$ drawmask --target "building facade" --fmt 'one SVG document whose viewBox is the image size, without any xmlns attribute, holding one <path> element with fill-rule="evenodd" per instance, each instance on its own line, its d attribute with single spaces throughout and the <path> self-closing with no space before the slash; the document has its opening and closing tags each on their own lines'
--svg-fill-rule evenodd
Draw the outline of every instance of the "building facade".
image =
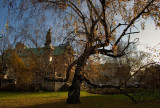
<svg viewBox="0 0 160 108">
<path fill-rule="evenodd" d="M 74 59 L 73 54 L 74 56 L 74 52 L 70 45 L 68 43 L 59 45 L 60 46 L 52 46 L 51 43 L 51 30 L 49 29 L 46 36 L 46 41 L 44 45 L 44 47 L 38 48 L 29 48 L 25 46 L 26 45 L 21 42 L 18 42 L 16 46 L 13 50 L 17 55 L 23 62 L 26 66 L 31 67 L 35 66 L 34 67 L 34 71 L 32 73 L 32 84 L 37 85 L 50 91 L 56 91 L 60 89 L 64 84 L 65 83 L 60 82 L 55 82 L 51 80 L 56 79 L 65 79 L 66 77 L 66 70 L 68 66 L 72 63 Z M 9 66 L 13 64 L 10 64 L 8 62 L 7 66 L 8 68 L 6 74 L 8 79 L 14 79 L 18 82 L 15 74 L 11 74 L 13 69 Z M 6 55 L 11 57 L 12 56 L 8 50 L 4 51 L 7 53 Z"/>
</svg>

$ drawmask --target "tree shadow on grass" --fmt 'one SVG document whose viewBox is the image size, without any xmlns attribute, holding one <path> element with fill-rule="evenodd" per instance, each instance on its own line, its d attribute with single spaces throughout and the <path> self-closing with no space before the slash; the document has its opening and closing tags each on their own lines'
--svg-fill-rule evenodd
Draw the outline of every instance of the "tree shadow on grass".
<svg viewBox="0 0 160 108">
<path fill-rule="evenodd" d="M 118 98 L 115 96 L 91 96 L 87 97 L 81 97 L 81 104 L 66 104 L 66 100 L 61 100 L 57 102 L 41 104 L 30 106 L 20 107 L 23 108 L 160 108 L 160 102 L 147 102 L 147 103 L 145 102 L 136 104 L 134 103 L 130 100 L 126 98 Z"/>
<path fill-rule="evenodd" d="M 65 101 L 61 101 L 59 102 L 51 103 L 39 104 L 31 106 L 19 107 L 20 108 L 67 108 L 65 106 L 65 104 L 66 106 Z"/>
</svg>

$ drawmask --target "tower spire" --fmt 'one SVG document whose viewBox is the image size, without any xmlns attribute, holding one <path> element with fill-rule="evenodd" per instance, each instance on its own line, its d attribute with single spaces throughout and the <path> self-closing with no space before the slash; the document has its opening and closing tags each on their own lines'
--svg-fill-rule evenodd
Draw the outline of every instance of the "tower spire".
<svg viewBox="0 0 160 108">
<path fill-rule="evenodd" d="M 51 28 L 50 28 L 47 33 L 46 38 L 45 46 L 50 46 L 51 44 Z"/>
</svg>

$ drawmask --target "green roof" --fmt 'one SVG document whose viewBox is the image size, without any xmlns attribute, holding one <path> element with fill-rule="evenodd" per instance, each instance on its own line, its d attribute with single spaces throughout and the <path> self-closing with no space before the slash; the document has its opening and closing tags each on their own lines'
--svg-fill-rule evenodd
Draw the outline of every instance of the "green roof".
<svg viewBox="0 0 160 108">
<path fill-rule="evenodd" d="M 43 53 L 44 55 L 44 51 L 43 48 L 26 48 L 26 52 L 30 53 L 30 52 L 38 56 L 42 55 Z M 27 56 L 29 55 L 26 53 L 21 53 L 17 55 L 21 56 Z M 23 55 L 21 55 L 21 54 L 22 54 Z"/>
<path fill-rule="evenodd" d="M 52 55 L 55 56 L 63 54 L 65 51 L 66 46 L 55 46 L 53 50 L 53 51 Z M 42 48 L 26 48 L 26 52 L 30 52 L 37 55 L 38 56 L 39 56 L 44 54 L 44 49 Z M 28 53 L 20 53 L 17 55 L 22 56 L 28 56 Z"/>
<path fill-rule="evenodd" d="M 53 54 L 54 56 L 63 54 L 65 52 L 65 48 L 67 47 L 63 46 L 56 46 L 55 48 L 54 46 Z"/>
</svg>

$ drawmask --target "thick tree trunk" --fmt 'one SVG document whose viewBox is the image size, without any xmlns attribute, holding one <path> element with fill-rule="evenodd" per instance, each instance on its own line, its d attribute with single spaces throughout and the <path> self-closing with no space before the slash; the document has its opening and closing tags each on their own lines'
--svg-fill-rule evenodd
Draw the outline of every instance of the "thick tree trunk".
<svg viewBox="0 0 160 108">
<path fill-rule="evenodd" d="M 70 104 L 79 104 L 80 102 L 80 88 L 82 81 L 80 77 L 79 79 L 80 76 L 79 75 L 75 75 L 74 79 L 71 86 L 70 87 L 68 92 L 68 96 L 67 103 Z"/>
<path fill-rule="evenodd" d="M 69 89 L 68 94 L 68 98 L 66 102 L 68 104 L 79 104 L 80 102 L 80 88 L 82 81 L 82 77 L 80 73 L 81 71 L 84 67 L 87 57 L 82 55 L 79 60 L 76 67 L 74 77 L 72 81 L 72 84 Z"/>
</svg>

